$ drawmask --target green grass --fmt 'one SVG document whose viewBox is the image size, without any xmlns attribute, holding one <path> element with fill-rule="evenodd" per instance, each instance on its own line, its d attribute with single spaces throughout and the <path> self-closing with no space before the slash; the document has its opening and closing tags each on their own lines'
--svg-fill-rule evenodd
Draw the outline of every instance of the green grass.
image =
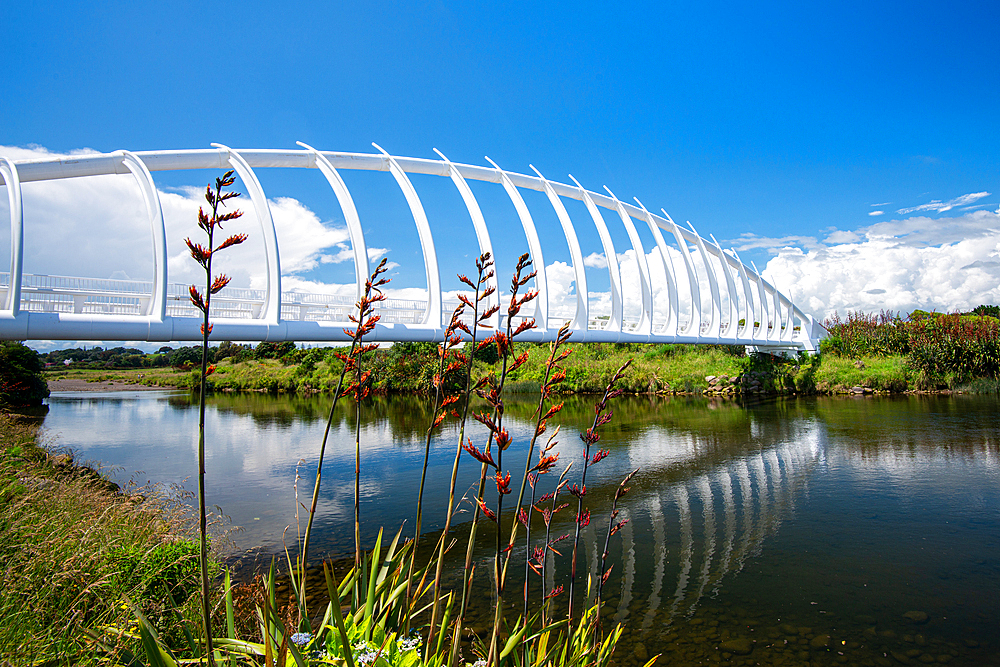
<svg viewBox="0 0 1000 667">
<path fill-rule="evenodd" d="M 870 388 L 877 391 L 899 392 L 917 388 L 918 373 L 908 365 L 905 356 L 863 357 L 859 359 L 851 359 L 834 355 L 824 355 L 815 374 L 816 389 L 821 392 L 835 392 L 839 389 L 849 389 L 857 386 Z"/>
</svg>

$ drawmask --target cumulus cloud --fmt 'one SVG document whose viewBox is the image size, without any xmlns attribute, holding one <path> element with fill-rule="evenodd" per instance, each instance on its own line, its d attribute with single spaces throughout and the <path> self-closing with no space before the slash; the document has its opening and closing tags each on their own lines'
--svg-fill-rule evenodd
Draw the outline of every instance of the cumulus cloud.
<svg viewBox="0 0 1000 667">
<path fill-rule="evenodd" d="M 980 304 L 1000 303 L 1000 213 L 977 210 L 955 217 L 931 219 L 923 216 L 881 222 L 852 232 L 831 234 L 820 247 L 787 247 L 779 249 L 762 273 L 779 286 L 788 286 L 794 299 L 808 312 L 822 318 L 837 312 L 891 310 L 907 313 L 914 309 L 953 311 L 970 309 Z"/>
</svg>

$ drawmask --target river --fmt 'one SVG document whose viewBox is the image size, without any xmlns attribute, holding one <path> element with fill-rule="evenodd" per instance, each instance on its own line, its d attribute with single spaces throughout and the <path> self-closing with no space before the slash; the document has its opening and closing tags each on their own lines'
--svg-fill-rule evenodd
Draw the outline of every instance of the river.
<svg viewBox="0 0 1000 667">
<path fill-rule="evenodd" d="M 630 520 L 611 541 L 607 616 L 626 626 L 614 663 L 630 667 L 662 652 L 661 664 L 889 665 L 931 663 L 961 665 L 1000 664 L 1000 413 L 997 396 L 942 396 L 774 398 L 750 404 L 697 397 L 621 397 L 600 442 L 611 454 L 588 472 L 588 502 L 594 517 L 584 532 L 586 566 L 596 574 L 614 488 L 629 471 L 639 468 L 618 517 Z M 296 501 L 309 498 L 329 399 L 249 394 L 211 396 L 207 416 L 207 499 L 226 515 L 227 550 L 244 563 L 261 562 L 295 540 Z M 155 484 L 187 500 L 196 486 L 197 401 L 188 394 L 163 392 L 53 393 L 43 427 L 56 443 L 108 467 L 119 483 Z M 365 405 L 361 422 L 363 539 L 370 545 L 379 529 L 411 531 L 430 409 L 425 398 L 377 396 Z M 338 406 L 324 470 L 315 555 L 341 556 L 353 552 L 354 405 Z M 458 426 L 447 420 L 432 442 L 424 515 L 425 535 L 442 528 Z M 572 460 L 575 481 L 582 463 L 580 434 L 592 419 L 594 398 L 573 396 L 553 423 L 561 424 L 559 470 Z M 517 483 L 523 469 L 534 399 L 514 397 L 507 407 L 514 442 L 503 461 Z M 465 494 L 478 480 L 478 465 L 464 455 L 458 487 Z M 569 532 L 573 517 L 566 509 L 552 534 Z M 565 580 L 566 558 L 555 558 L 555 583 Z M 540 480 L 539 493 L 550 491 L 558 474 Z M 483 428 L 475 423 L 469 434 L 481 447 Z M 468 522 L 467 503 L 455 520 Z M 488 552 L 476 553 L 487 572 Z"/>
</svg>

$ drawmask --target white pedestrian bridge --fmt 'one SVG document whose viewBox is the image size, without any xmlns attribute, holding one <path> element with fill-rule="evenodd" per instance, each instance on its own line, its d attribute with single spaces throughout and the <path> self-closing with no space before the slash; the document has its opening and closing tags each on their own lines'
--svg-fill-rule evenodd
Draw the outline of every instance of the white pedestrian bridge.
<svg viewBox="0 0 1000 667">
<path fill-rule="evenodd" d="M 0 177 L 6 188 L 11 222 L 10 271 L 0 274 L 0 339 L 175 341 L 200 341 L 200 312 L 188 301 L 188 285 L 169 281 L 166 232 L 158 192 L 150 172 L 201 169 L 235 169 L 252 203 L 252 233 L 263 238 L 267 286 L 262 289 L 227 288 L 212 298 L 213 340 L 250 341 L 344 341 L 356 300 L 371 270 L 361 218 L 341 174 L 343 170 L 388 171 L 404 195 L 419 239 L 426 279 L 426 298 L 419 300 L 388 299 L 377 306 L 380 319 L 371 341 L 440 341 L 456 302 L 445 297 L 429 219 L 409 173 L 449 178 L 464 202 L 481 253 L 493 253 L 490 227 L 468 181 L 499 184 L 515 208 L 536 271 L 534 307 L 522 315 L 535 319 L 537 328 L 524 333 L 522 340 L 550 341 L 561 325 L 569 323 L 573 341 L 732 344 L 776 351 L 816 351 L 823 328 L 730 249 L 724 250 L 711 234 L 706 240 L 691 226 L 677 225 L 666 212 L 652 213 L 640 202 L 624 203 L 606 188 L 606 195 L 586 190 L 571 175 L 572 185 L 547 180 L 533 166 L 534 176 L 505 171 L 493 163 L 488 167 L 453 163 L 438 152 L 440 160 L 393 156 L 376 146 L 378 154 L 320 151 L 300 143 L 301 150 L 233 149 L 215 143 L 211 149 L 119 152 L 19 162 L 0 156 Z M 21 183 L 131 173 L 141 190 L 149 225 L 153 280 L 139 281 L 28 274 L 22 268 L 25 229 Z M 256 171 L 275 168 L 318 169 L 332 188 L 346 221 L 356 277 L 355 295 L 345 296 L 281 291 L 281 254 L 272 213 Z M 541 238 L 565 238 L 573 274 L 575 304 L 552 303 Z M 611 307 L 599 308 L 588 288 L 583 249 L 576 233 L 580 225 L 594 225 L 607 265 Z M 520 191 L 532 190 L 546 194 L 561 229 L 539 231 Z M 621 251 L 633 251 L 639 274 L 639 294 L 623 295 Z M 625 230 L 630 248 L 616 248 L 602 207 Z M 563 200 L 577 200 L 585 205 L 586 219 L 571 220 Z M 644 247 L 636 224 L 647 227 L 655 245 Z M 504 326 L 504 303 L 490 326 Z M 653 275 L 664 275 L 666 285 L 653 285 Z M 650 256 L 663 264 L 651 272 Z M 626 309 L 627 298 L 642 306 Z M 512 233 L 507 223 L 500 233 Z"/>
</svg>

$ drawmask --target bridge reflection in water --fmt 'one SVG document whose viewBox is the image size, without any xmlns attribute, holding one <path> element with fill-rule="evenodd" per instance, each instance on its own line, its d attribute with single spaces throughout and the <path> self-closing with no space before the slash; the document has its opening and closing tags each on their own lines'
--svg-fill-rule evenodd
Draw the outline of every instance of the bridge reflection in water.
<svg viewBox="0 0 1000 667">
<path fill-rule="evenodd" d="M 674 622 L 692 616 L 703 602 L 718 595 L 725 579 L 737 575 L 795 512 L 797 499 L 807 492 L 812 474 L 824 459 L 821 423 L 801 420 L 793 427 L 779 429 L 778 438 L 764 445 L 754 435 L 753 417 L 749 417 L 749 430 L 744 422 L 742 442 L 735 443 L 693 430 L 666 429 L 656 425 L 628 438 L 627 451 L 611 451 L 616 471 L 602 471 L 600 483 L 588 484 L 588 502 L 594 514 L 590 525 L 581 532 L 588 575 L 596 582 L 607 529 L 607 513 L 619 472 L 641 468 L 631 491 L 623 500 L 619 517 L 630 520 L 610 543 L 608 561 L 615 569 L 604 590 L 607 618 L 642 634 L 658 634 Z M 547 565 L 547 588 L 568 582 L 569 556 L 572 548 L 567 539 L 560 558 L 550 553 Z M 561 525 L 553 528 L 553 536 L 571 532 L 575 499 L 567 495 L 572 506 L 563 512 Z M 490 572 L 491 559 L 481 551 L 477 571 Z M 523 559 L 523 542 L 516 555 Z M 485 596 L 487 582 L 479 581 Z M 536 595 L 539 584 L 531 582 Z"/>
<path fill-rule="evenodd" d="M 806 489 L 810 472 L 822 458 L 817 432 L 804 432 L 794 439 L 740 459 L 716 463 L 694 476 L 643 495 L 630 498 L 623 515 L 631 521 L 621 533 L 617 566 L 623 569 L 620 592 L 609 591 L 618 607 L 615 622 L 641 622 L 644 629 L 692 614 L 704 598 L 716 595 L 725 576 L 740 573 L 747 559 L 759 553 L 766 539 L 777 533 L 783 521 L 794 513 L 796 497 Z M 587 533 L 592 575 L 596 577 L 598 553 L 603 545 L 600 527 Z M 653 535 L 649 541 L 635 539 L 636 532 Z"/>
</svg>

